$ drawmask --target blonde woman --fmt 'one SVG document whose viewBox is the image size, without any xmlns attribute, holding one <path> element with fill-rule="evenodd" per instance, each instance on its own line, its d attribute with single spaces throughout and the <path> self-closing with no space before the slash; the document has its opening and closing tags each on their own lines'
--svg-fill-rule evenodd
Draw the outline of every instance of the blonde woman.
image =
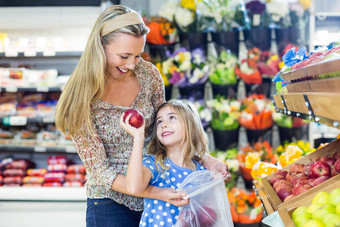
<svg viewBox="0 0 340 227">
<path fill-rule="evenodd" d="M 87 198 L 87 207 L 86 222 L 88 227 L 96 226 L 125 227 L 138 226 L 143 208 L 143 197 L 160 199 L 177 206 L 185 205 L 188 201 L 181 199 L 186 195 L 177 192 L 171 188 L 160 188 L 152 186 L 147 187 L 145 191 L 135 194 L 128 192 L 126 184 L 126 176 L 129 160 L 133 145 L 133 139 L 120 125 L 120 117 L 127 109 L 134 108 L 143 114 L 145 121 L 145 149 L 151 138 L 155 110 L 165 101 L 164 85 L 160 73 L 154 65 L 141 59 L 141 55 L 144 50 L 146 37 L 149 30 L 138 13 L 125 6 L 114 5 L 105 10 L 98 18 L 92 30 L 84 51 L 76 67 L 64 89 L 58 102 L 56 113 L 56 125 L 59 130 L 72 136 L 78 153 L 86 169 L 88 179 L 86 184 Z M 220 171 L 227 171 L 226 165 L 218 163 L 210 157 L 206 164 L 212 166 Z"/>
</svg>

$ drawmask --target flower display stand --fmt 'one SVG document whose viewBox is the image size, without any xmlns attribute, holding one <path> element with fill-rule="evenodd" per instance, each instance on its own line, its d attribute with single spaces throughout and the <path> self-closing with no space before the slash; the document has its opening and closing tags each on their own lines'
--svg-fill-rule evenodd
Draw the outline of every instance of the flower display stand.
<svg viewBox="0 0 340 227">
<path fill-rule="evenodd" d="M 224 98 L 236 99 L 237 97 L 238 87 L 238 83 L 230 85 L 223 85 L 215 84 L 211 83 L 212 93 L 213 93 L 213 97 L 215 97 L 218 95 L 226 97 Z"/>
<path fill-rule="evenodd" d="M 306 139 L 308 138 L 304 138 L 308 135 L 308 129 L 309 131 L 308 125 L 303 125 L 303 126 L 296 128 L 289 128 L 278 126 L 279 133 L 280 143 L 283 144 L 286 142 L 292 142 L 293 140 L 294 139 L 299 140 Z"/>
<path fill-rule="evenodd" d="M 273 84 L 272 79 L 270 78 L 262 78 L 262 83 L 258 84 L 249 84 L 245 83 L 246 96 L 250 96 L 250 95 L 255 93 L 258 94 L 263 94 L 268 98 L 270 98 L 271 92 L 271 88 Z"/>
<path fill-rule="evenodd" d="M 167 101 L 171 99 L 172 95 L 172 93 L 173 85 L 169 84 L 171 85 L 165 86 L 165 97 Z"/>
<path fill-rule="evenodd" d="M 199 32 L 185 33 L 181 33 L 180 31 L 179 36 L 179 38 L 181 46 L 186 48 L 192 51 L 193 50 L 200 47 L 205 50 L 206 53 L 207 51 L 208 44 L 207 46 L 208 40 L 208 33 Z"/>
<path fill-rule="evenodd" d="M 220 52 L 223 48 L 228 49 L 234 54 L 237 56 L 239 55 L 239 31 L 237 30 L 235 31 L 231 31 L 213 32 L 211 33 L 212 41 L 215 42 L 218 52 Z"/>
<path fill-rule="evenodd" d="M 261 50 L 270 50 L 271 46 L 271 29 L 267 27 L 259 27 L 257 28 L 253 28 L 250 30 L 245 30 L 243 31 L 245 40 L 245 44 L 247 48 L 247 49 L 251 49 L 255 47 L 259 48 Z"/>
<path fill-rule="evenodd" d="M 215 144 L 215 148 L 222 151 L 233 148 L 235 148 L 238 146 L 239 134 L 239 128 L 232 130 L 217 130 L 213 129 L 213 135 Z"/>
<path fill-rule="evenodd" d="M 196 99 L 202 99 L 204 98 L 205 90 L 205 83 L 202 83 L 202 84 L 187 86 L 182 86 L 184 87 L 179 86 L 178 89 L 179 87 L 180 98 L 183 99 L 195 98 Z"/>
<path fill-rule="evenodd" d="M 275 38 L 277 43 L 279 54 L 282 54 L 282 52 L 285 48 L 288 43 L 291 43 L 295 45 L 299 44 L 301 41 L 300 42 L 301 36 L 301 32 L 299 28 L 297 27 L 290 27 L 286 28 L 277 28 L 273 31 L 275 31 Z"/>
<path fill-rule="evenodd" d="M 258 141 L 264 141 L 266 140 L 270 143 L 268 144 L 272 144 L 272 128 L 269 128 L 265 129 L 256 129 L 254 130 L 250 129 L 246 129 L 246 133 L 249 145 L 250 144 L 254 144 Z"/>
</svg>

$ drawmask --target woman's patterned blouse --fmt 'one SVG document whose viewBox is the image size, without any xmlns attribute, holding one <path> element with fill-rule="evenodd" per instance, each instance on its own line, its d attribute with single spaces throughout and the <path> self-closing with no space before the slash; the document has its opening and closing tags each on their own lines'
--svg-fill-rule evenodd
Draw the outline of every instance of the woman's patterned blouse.
<svg viewBox="0 0 340 227">
<path fill-rule="evenodd" d="M 140 91 L 136 98 L 130 107 L 116 106 L 100 100 L 96 101 L 91 104 L 91 119 L 94 125 L 95 130 L 95 134 L 91 136 L 87 132 L 83 135 L 72 138 L 76 144 L 77 151 L 82 161 L 86 168 L 87 176 L 86 190 L 88 198 L 110 198 L 114 200 L 118 203 L 123 204 L 133 210 L 140 211 L 143 209 L 143 198 L 139 198 L 120 193 L 111 189 L 112 185 L 118 174 L 126 175 L 128 165 L 133 143 L 133 137 L 129 135 L 120 125 L 119 121 L 121 116 L 124 111 L 130 108 L 136 109 L 143 114 L 145 122 L 145 141 L 143 153 L 146 154 L 146 146 L 151 139 L 152 125 L 154 118 L 154 114 L 157 109 L 165 100 L 164 85 L 160 73 L 154 65 L 141 59 L 136 65 L 134 71 L 140 84 Z"/>
</svg>

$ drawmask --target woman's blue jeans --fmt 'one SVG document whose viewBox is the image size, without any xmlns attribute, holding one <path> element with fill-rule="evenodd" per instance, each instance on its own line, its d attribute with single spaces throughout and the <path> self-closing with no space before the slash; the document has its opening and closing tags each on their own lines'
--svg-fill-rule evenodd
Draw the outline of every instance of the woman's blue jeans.
<svg viewBox="0 0 340 227">
<path fill-rule="evenodd" d="M 141 217 L 142 212 L 133 211 L 124 205 L 123 204 L 119 204 L 113 200 L 108 198 L 98 199 L 93 199 L 87 198 L 86 225 L 88 227 L 138 227 Z"/>
</svg>

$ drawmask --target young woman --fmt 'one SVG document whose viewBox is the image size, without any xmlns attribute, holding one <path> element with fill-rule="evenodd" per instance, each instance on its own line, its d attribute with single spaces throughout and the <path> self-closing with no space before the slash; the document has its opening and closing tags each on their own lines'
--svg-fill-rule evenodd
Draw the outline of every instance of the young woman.
<svg viewBox="0 0 340 227">
<path fill-rule="evenodd" d="M 137 194 L 144 191 L 150 185 L 160 187 L 169 187 L 177 190 L 179 184 L 192 172 L 205 169 L 202 164 L 206 159 L 206 155 L 208 151 L 208 141 L 198 113 L 195 107 L 191 104 L 176 100 L 172 100 L 163 104 L 159 107 L 154 125 L 153 137 L 149 145 L 148 150 L 149 155 L 143 157 L 144 131 L 144 124 L 139 128 L 135 128 L 128 123 L 130 118 L 130 115 L 123 122 L 123 115 L 121 118 L 121 125 L 134 139 L 133 148 L 130 159 L 127 172 L 127 187 L 129 192 L 133 194 Z M 144 198 L 144 211 L 139 226 L 172 226 L 176 223 L 180 211 L 179 207 L 160 200 Z"/>
</svg>

